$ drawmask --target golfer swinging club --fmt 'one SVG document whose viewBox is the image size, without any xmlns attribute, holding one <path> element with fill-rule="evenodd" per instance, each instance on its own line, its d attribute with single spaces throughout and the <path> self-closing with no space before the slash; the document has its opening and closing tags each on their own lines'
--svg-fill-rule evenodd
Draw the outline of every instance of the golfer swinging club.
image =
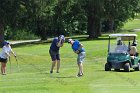
<svg viewBox="0 0 140 93">
<path fill-rule="evenodd" d="M 11 53 L 16 57 L 16 56 L 11 47 L 9 42 L 5 41 L 3 44 L 4 46 L 2 48 L 2 52 L 1 50 L 0 55 L 1 69 L 1 73 L 2 75 L 6 75 L 6 65 L 7 61 L 10 56 L 10 52 Z"/>
<path fill-rule="evenodd" d="M 62 47 L 65 41 L 65 39 L 64 35 L 60 35 L 59 37 L 54 38 L 50 47 L 50 48 L 49 52 L 52 60 L 52 66 L 50 72 L 51 73 L 53 73 L 53 69 L 54 69 L 56 62 L 57 64 L 57 69 L 56 73 L 59 73 L 60 63 L 60 56 L 59 51 L 60 47 Z"/>
<path fill-rule="evenodd" d="M 79 66 L 79 71 L 77 76 L 79 77 L 83 76 L 83 62 L 86 55 L 85 50 L 83 47 L 83 45 L 77 40 L 73 41 L 75 40 L 69 39 L 68 42 L 69 43 L 72 45 L 72 48 L 75 53 L 78 54 L 77 60 L 78 68 Z"/>
</svg>

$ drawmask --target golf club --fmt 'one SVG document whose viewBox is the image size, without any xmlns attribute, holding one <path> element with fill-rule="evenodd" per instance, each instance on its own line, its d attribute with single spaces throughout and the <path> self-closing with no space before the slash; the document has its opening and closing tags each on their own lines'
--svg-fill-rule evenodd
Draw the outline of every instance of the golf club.
<svg viewBox="0 0 140 93">
<path fill-rule="evenodd" d="M 16 56 L 15 55 L 15 59 L 17 63 L 17 67 L 19 71 L 19 64 Z"/>
<path fill-rule="evenodd" d="M 9 55 L 9 59 L 10 67 L 10 73 L 11 71 L 11 62 L 10 57 Z"/>
</svg>

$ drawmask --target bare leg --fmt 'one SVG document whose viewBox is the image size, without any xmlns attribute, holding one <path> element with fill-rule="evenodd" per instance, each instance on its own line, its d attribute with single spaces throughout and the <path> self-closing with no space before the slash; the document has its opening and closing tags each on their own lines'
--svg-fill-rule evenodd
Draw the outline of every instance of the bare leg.
<svg viewBox="0 0 140 93">
<path fill-rule="evenodd" d="M 78 62 L 78 67 L 79 69 L 78 74 L 80 74 L 80 64 Z"/>
<path fill-rule="evenodd" d="M 83 64 L 82 63 L 78 63 L 79 70 L 78 74 L 82 76 L 83 74 Z"/>
<path fill-rule="evenodd" d="M 3 73 L 2 62 L 1 63 L 1 75 Z"/>
<path fill-rule="evenodd" d="M 80 74 L 83 74 L 83 65 L 84 64 L 80 63 Z"/>
<path fill-rule="evenodd" d="M 60 64 L 60 60 L 57 60 L 57 73 L 59 73 Z"/>
<path fill-rule="evenodd" d="M 6 63 L 1 63 L 1 72 L 4 76 L 6 73 Z"/>
<path fill-rule="evenodd" d="M 57 61 L 52 61 L 52 66 L 50 72 L 51 73 L 53 73 L 53 70 L 55 66 L 56 62 Z"/>
</svg>

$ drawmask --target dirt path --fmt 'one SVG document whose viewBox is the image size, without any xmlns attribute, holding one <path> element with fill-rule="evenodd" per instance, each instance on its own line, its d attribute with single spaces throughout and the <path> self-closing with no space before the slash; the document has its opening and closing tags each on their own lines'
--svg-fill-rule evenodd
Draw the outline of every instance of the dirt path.
<svg viewBox="0 0 140 93">
<path fill-rule="evenodd" d="M 24 40 L 16 41 L 12 41 L 9 43 L 14 45 L 17 44 L 28 43 L 37 42 L 41 40 L 39 39 L 35 40 Z"/>
</svg>

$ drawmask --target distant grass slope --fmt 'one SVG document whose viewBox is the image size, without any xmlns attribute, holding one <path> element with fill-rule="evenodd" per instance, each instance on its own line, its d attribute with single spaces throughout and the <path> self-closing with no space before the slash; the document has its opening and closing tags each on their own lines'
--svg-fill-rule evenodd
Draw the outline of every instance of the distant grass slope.
<svg viewBox="0 0 140 93">
<path fill-rule="evenodd" d="M 140 29 L 140 19 L 133 19 L 135 20 L 130 20 L 130 21 L 126 23 L 122 29 L 125 30 L 133 31 L 133 29 Z"/>
<path fill-rule="evenodd" d="M 130 20 L 126 23 L 125 24 L 123 28 L 121 29 L 129 31 L 134 31 L 134 29 L 139 29 L 140 29 L 140 13 L 138 14 L 137 15 L 134 20 Z M 138 30 L 138 31 L 139 31 L 140 30 Z"/>
<path fill-rule="evenodd" d="M 140 13 L 138 13 L 135 18 L 136 19 L 140 19 Z"/>
</svg>

